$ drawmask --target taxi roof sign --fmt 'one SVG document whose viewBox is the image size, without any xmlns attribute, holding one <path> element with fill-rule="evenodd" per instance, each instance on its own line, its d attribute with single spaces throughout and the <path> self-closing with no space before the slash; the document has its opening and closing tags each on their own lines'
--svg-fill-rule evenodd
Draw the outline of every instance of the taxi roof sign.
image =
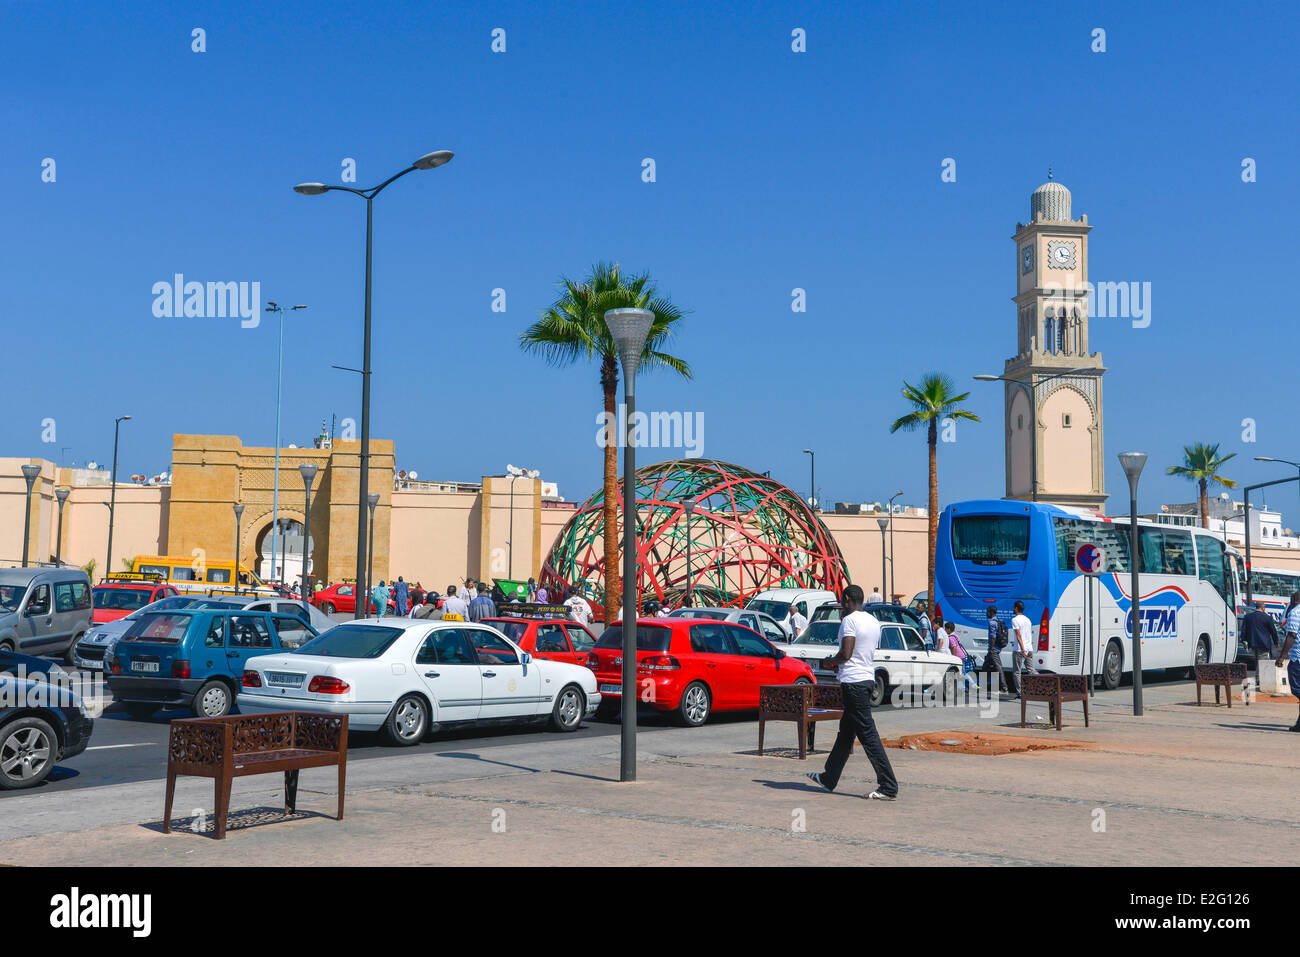
<svg viewBox="0 0 1300 957">
<path fill-rule="evenodd" d="M 105 577 L 105 582 L 160 582 L 164 580 L 163 576 L 155 572 L 148 573 L 134 572 L 110 572 Z"/>
</svg>

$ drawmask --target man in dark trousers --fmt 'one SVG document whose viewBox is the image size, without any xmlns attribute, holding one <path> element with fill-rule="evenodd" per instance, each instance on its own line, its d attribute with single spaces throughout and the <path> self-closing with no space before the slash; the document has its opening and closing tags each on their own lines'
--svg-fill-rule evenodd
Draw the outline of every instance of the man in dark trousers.
<svg viewBox="0 0 1300 957">
<path fill-rule="evenodd" d="M 829 791 L 834 791 L 851 752 L 854 739 L 859 740 L 877 776 L 877 788 L 864 795 L 870 800 L 896 801 L 899 787 L 871 715 L 870 702 L 875 683 L 874 654 L 881 638 L 880 624 L 875 617 L 861 610 L 865 596 L 860 586 L 848 584 L 842 594 L 842 616 L 839 629 L 840 647 L 836 655 L 820 662 L 824 669 L 837 670 L 842 690 L 844 711 L 837 736 L 823 772 L 812 772 L 807 775 L 813 782 Z"/>
<path fill-rule="evenodd" d="M 1256 653 L 1256 670 L 1258 673 L 1259 661 L 1265 659 L 1271 660 L 1277 644 L 1277 631 L 1272 618 L 1257 605 L 1254 609 L 1243 617 L 1241 625 L 1241 640 Z"/>
<path fill-rule="evenodd" d="M 990 674 L 996 672 L 998 680 L 1000 693 L 1006 693 L 1008 687 L 1001 660 L 1001 651 L 1009 641 L 1007 625 L 997 617 L 996 606 L 991 605 L 986 608 L 988 643 L 988 651 L 984 665 L 984 671 Z M 989 678 L 990 694 L 992 679 Z M 1018 686 L 1015 691 L 1018 695 Z"/>
<path fill-rule="evenodd" d="M 1292 595 L 1283 626 L 1284 634 L 1284 641 L 1278 661 L 1286 660 L 1288 681 L 1292 694 L 1300 700 L 1300 590 Z M 1300 733 L 1300 715 L 1296 722 L 1288 731 Z"/>
</svg>

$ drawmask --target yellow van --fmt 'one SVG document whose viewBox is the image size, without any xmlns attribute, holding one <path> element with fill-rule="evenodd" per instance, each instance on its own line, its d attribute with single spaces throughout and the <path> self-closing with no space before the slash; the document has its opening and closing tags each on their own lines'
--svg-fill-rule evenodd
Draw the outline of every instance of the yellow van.
<svg viewBox="0 0 1300 957">
<path fill-rule="evenodd" d="M 144 575 L 155 575 L 184 593 L 206 593 L 214 590 L 231 591 L 237 589 L 241 594 L 276 595 L 275 589 L 265 583 L 254 573 L 243 566 L 239 567 L 238 582 L 234 581 L 234 564 L 232 560 L 222 561 L 204 560 L 198 557 L 147 555 L 137 555 L 133 560 L 132 572 Z"/>
</svg>

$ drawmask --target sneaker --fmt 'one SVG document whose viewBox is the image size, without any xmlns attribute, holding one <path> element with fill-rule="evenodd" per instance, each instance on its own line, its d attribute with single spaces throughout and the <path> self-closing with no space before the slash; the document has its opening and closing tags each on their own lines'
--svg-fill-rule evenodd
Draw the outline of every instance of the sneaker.
<svg viewBox="0 0 1300 957">
<path fill-rule="evenodd" d="M 893 801 L 897 800 L 897 794 L 888 795 L 874 790 L 866 796 L 868 800 Z"/>
<path fill-rule="evenodd" d="M 1297 724 L 1287 729 L 1287 731 L 1292 732 L 1300 732 L 1300 721 Z"/>
<path fill-rule="evenodd" d="M 805 776 L 815 784 L 829 792 L 832 790 L 823 783 L 821 773 L 819 772 L 810 772 Z"/>
</svg>

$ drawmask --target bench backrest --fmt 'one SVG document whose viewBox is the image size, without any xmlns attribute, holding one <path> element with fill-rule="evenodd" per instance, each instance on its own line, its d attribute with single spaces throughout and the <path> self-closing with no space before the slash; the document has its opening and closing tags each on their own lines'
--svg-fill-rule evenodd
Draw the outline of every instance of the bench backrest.
<svg viewBox="0 0 1300 957">
<path fill-rule="evenodd" d="M 345 733 L 346 719 L 341 716 L 308 712 L 283 712 L 251 715 L 231 715 L 215 718 L 178 719 L 171 723 L 168 757 L 169 766 L 210 768 L 219 766 L 237 754 L 250 754 L 289 749 L 340 751 L 346 744 Z"/>
</svg>

